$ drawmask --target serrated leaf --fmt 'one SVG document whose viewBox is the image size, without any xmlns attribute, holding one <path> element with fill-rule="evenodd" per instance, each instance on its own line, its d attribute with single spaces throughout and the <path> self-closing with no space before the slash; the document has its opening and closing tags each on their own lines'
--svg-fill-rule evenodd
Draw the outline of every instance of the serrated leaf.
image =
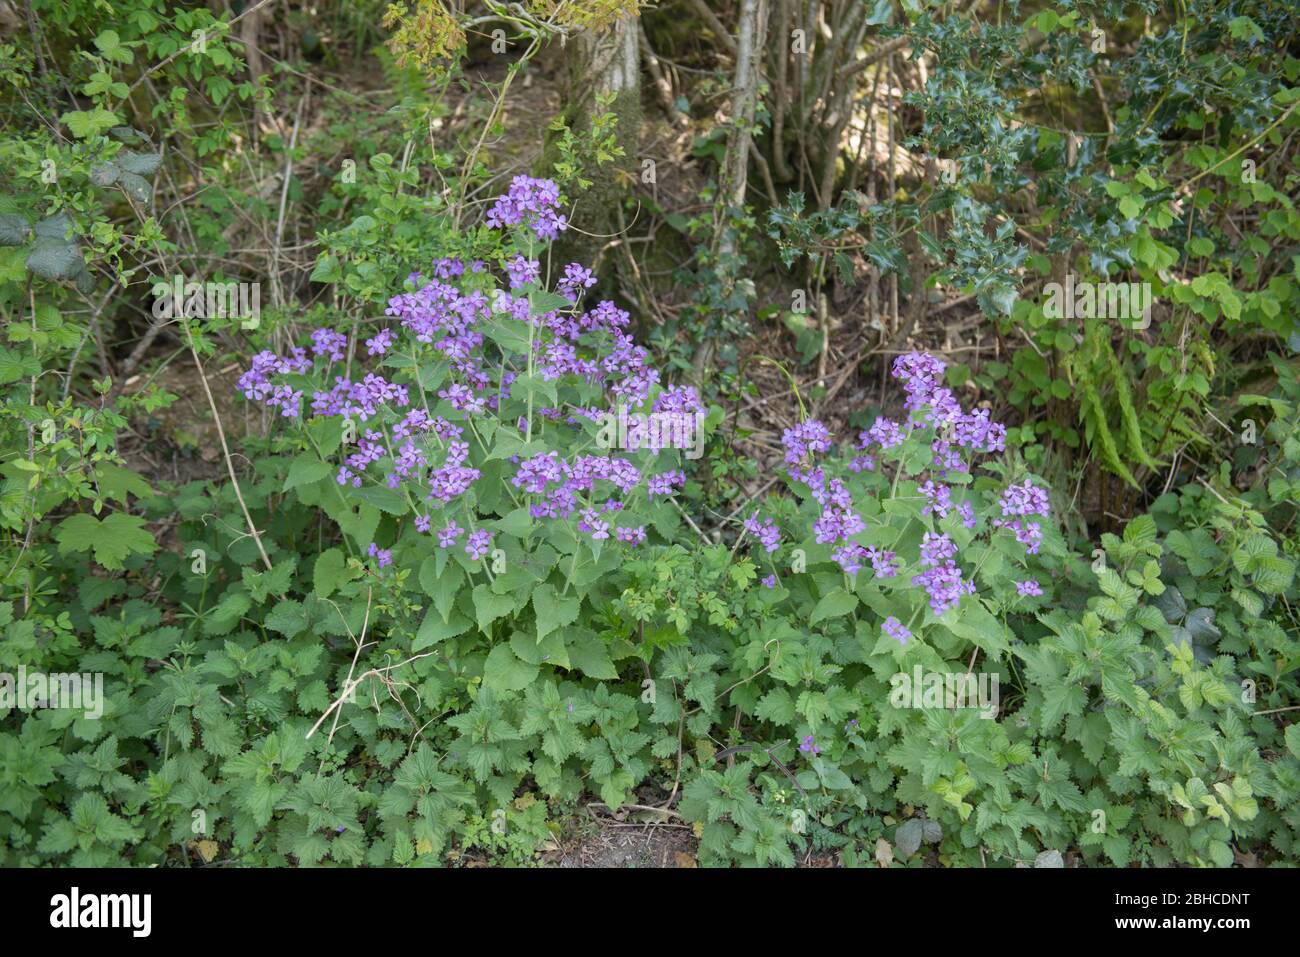
<svg viewBox="0 0 1300 957">
<path fill-rule="evenodd" d="M 517 656 L 507 643 L 494 645 L 484 665 L 484 683 L 493 690 L 503 692 L 520 691 L 529 686 L 538 675 L 539 667 L 523 661 Z"/>
<path fill-rule="evenodd" d="M 858 601 L 857 597 L 841 588 L 835 588 L 830 591 L 819 600 L 813 610 L 809 620 L 809 625 L 815 625 L 824 620 L 845 615 L 857 607 Z"/>
<path fill-rule="evenodd" d="M 84 269 L 85 262 L 76 243 L 42 238 L 37 240 L 27 258 L 26 265 L 33 273 L 50 280 L 63 280 L 73 278 Z"/>
<path fill-rule="evenodd" d="M 123 171 L 141 177 L 147 177 L 153 175 L 161 164 L 162 157 L 160 153 L 137 153 L 127 150 L 122 150 L 114 159 L 115 164 Z"/>
<path fill-rule="evenodd" d="M 26 218 L 17 214 L 0 214 L 0 246 L 17 246 L 25 243 L 32 230 Z"/>
</svg>

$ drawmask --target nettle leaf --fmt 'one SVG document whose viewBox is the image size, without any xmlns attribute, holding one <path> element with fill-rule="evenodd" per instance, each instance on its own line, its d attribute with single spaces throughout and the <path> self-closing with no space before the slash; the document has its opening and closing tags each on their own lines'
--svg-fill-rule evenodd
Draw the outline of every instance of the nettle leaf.
<svg viewBox="0 0 1300 957">
<path fill-rule="evenodd" d="M 270 630 L 278 632 L 287 638 L 291 638 L 306 629 L 308 621 L 307 615 L 301 602 L 289 599 L 282 599 L 276 602 L 264 621 L 264 626 Z"/>
</svg>

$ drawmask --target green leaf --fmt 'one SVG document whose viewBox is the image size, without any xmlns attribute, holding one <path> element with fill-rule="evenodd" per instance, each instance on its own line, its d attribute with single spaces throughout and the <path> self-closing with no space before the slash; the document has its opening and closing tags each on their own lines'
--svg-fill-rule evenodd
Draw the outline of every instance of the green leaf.
<svg viewBox="0 0 1300 957">
<path fill-rule="evenodd" d="M 264 626 L 269 629 L 278 632 L 288 638 L 292 638 L 307 627 L 308 619 L 302 603 L 291 599 L 282 599 L 275 603 L 271 611 L 264 620 Z"/>
<path fill-rule="evenodd" d="M 26 261 L 28 269 L 45 279 L 56 280 L 71 279 L 85 268 L 84 259 L 77 244 L 63 240 L 43 239 L 37 239 L 30 252 Z"/>
<path fill-rule="evenodd" d="M 121 570 L 124 566 L 124 559 L 133 554 L 151 554 L 158 549 L 154 538 L 144 527 L 144 520 L 138 517 L 116 512 L 102 521 L 87 513 L 79 513 L 66 518 L 53 532 L 61 554 L 84 552 L 93 549 L 95 561 L 108 570 Z"/>
<path fill-rule="evenodd" d="M 117 115 L 101 108 L 97 107 L 89 111 L 75 111 L 64 113 L 59 119 L 66 125 L 75 137 L 83 139 L 99 134 L 119 124 L 122 120 Z"/>
<path fill-rule="evenodd" d="M 567 644 L 567 649 L 572 665 L 580 670 L 589 678 L 600 680 L 616 680 L 619 675 L 609 656 L 605 642 L 594 635 Z"/>
<path fill-rule="evenodd" d="M 540 670 L 538 666 L 527 663 L 518 657 L 506 642 L 494 646 L 488 655 L 484 667 L 484 682 L 487 687 L 495 691 L 506 692 L 520 691 L 529 686 L 537 677 Z"/>
<path fill-rule="evenodd" d="M 837 587 L 825 594 L 817 603 L 809 619 L 809 625 L 815 625 L 824 620 L 845 615 L 857 608 L 858 601 L 857 597 L 841 588 Z"/>
<path fill-rule="evenodd" d="M 124 171 L 142 178 L 153 175 L 161 164 L 162 156 L 158 153 L 137 153 L 123 149 L 114 159 L 114 163 Z"/>
<path fill-rule="evenodd" d="M 511 613 L 515 607 L 515 600 L 513 595 L 496 595 L 486 583 L 480 583 L 473 588 L 472 596 L 479 630 L 487 634 L 491 623 L 495 620 Z"/>
<path fill-rule="evenodd" d="M 25 243 L 31 232 L 31 228 L 26 218 L 16 214 L 0 214 L 0 246 L 17 246 Z"/>
<path fill-rule="evenodd" d="M 577 598 L 560 596 L 552 585 L 546 583 L 537 588 L 532 597 L 532 602 L 536 613 L 537 625 L 537 638 L 539 642 L 556 629 L 572 624 L 577 618 L 581 602 Z"/>
<path fill-rule="evenodd" d="M 314 483 L 329 475 L 334 470 L 329 463 L 324 462 L 312 455 L 301 454 L 292 461 L 281 490 L 287 492 L 301 485 Z"/>
<path fill-rule="evenodd" d="M 334 592 L 337 587 L 347 579 L 345 556 L 339 548 L 330 548 L 320 554 L 315 562 L 313 574 L 313 590 L 318 597 L 327 597 Z"/>
</svg>

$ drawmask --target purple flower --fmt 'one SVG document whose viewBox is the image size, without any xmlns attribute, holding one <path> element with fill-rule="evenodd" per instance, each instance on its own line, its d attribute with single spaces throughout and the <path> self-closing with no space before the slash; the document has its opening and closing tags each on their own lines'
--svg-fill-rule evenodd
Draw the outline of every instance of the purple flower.
<svg viewBox="0 0 1300 957">
<path fill-rule="evenodd" d="M 1049 515 L 1050 509 L 1047 492 L 1034 486 L 1027 478 L 1021 485 L 1010 484 L 1004 492 L 1000 502 L 1002 516 Z"/>
<path fill-rule="evenodd" d="M 571 263 L 566 266 L 563 277 L 556 283 L 556 291 L 573 302 L 577 302 L 582 290 L 595 285 L 596 280 L 591 271 L 577 263 Z"/>
<path fill-rule="evenodd" d="M 577 525 L 579 530 L 590 535 L 593 540 L 603 540 L 609 538 L 610 523 L 600 518 L 595 509 L 588 508 L 583 510 L 581 518 Z"/>
<path fill-rule="evenodd" d="M 438 531 L 438 547 L 446 549 L 453 547 L 465 531 L 453 521 L 449 521 L 446 526 Z"/>
<path fill-rule="evenodd" d="M 936 514 L 941 518 L 946 516 L 951 505 L 951 490 L 948 486 L 936 485 L 932 480 L 928 480 L 919 488 L 927 499 L 927 503 L 922 510 L 922 515 Z"/>
<path fill-rule="evenodd" d="M 947 560 L 956 556 L 957 548 L 947 534 L 938 534 L 926 532 L 923 537 L 920 547 L 921 565 L 926 566 L 936 566 Z"/>
<path fill-rule="evenodd" d="M 685 385 L 665 389 L 653 402 L 652 411 L 656 412 L 693 413 L 706 411 L 695 388 Z"/>
<path fill-rule="evenodd" d="M 508 275 L 510 288 L 515 290 L 520 289 L 526 285 L 540 282 L 540 262 L 536 260 L 530 260 L 521 255 L 517 255 L 506 262 L 505 268 Z"/>
<path fill-rule="evenodd" d="M 769 554 L 777 550 L 780 543 L 780 530 L 771 519 L 765 519 L 761 525 L 758 519 L 758 514 L 756 510 L 751 517 L 743 522 L 744 529 L 757 538 Z"/>
<path fill-rule="evenodd" d="M 646 541 L 646 534 L 644 526 L 638 526 L 634 528 L 628 527 L 615 528 L 615 535 L 618 540 L 635 546 L 638 546 Z"/>
<path fill-rule="evenodd" d="M 968 529 L 975 529 L 977 522 L 972 505 L 969 499 L 958 504 L 957 511 L 962 520 L 963 525 Z"/>
<path fill-rule="evenodd" d="M 878 444 L 882 450 L 899 445 L 904 441 L 905 437 L 897 423 L 884 417 L 877 417 L 870 428 L 860 434 L 860 447 L 865 449 L 872 444 Z"/>
<path fill-rule="evenodd" d="M 859 544 L 851 542 L 833 550 L 832 559 L 837 562 L 846 574 L 855 575 L 862 566 L 862 560 L 867 557 L 868 550 Z"/>
<path fill-rule="evenodd" d="M 1037 580 L 1031 579 L 1015 583 L 1017 591 L 1020 596 L 1040 596 L 1044 593 Z"/>
<path fill-rule="evenodd" d="M 392 564 L 391 550 L 380 549 L 375 542 L 371 542 L 368 548 L 368 555 L 376 559 L 378 568 L 382 569 Z"/>
<path fill-rule="evenodd" d="M 311 334 L 312 346 L 312 351 L 315 356 L 324 356 L 332 362 L 342 361 L 347 344 L 347 336 L 326 328 L 318 328 Z"/>
<path fill-rule="evenodd" d="M 816 746 L 814 736 L 810 734 L 804 738 L 800 746 L 800 751 L 807 753 L 820 754 L 820 749 Z"/>
<path fill-rule="evenodd" d="M 765 588 L 772 589 L 776 588 L 777 580 L 775 574 L 770 574 L 761 580 L 761 581 Z"/>
<path fill-rule="evenodd" d="M 417 532 L 422 533 L 426 533 L 430 530 L 431 520 L 428 515 L 418 515 L 414 522 Z"/>
<path fill-rule="evenodd" d="M 882 631 L 888 636 L 896 640 L 902 645 L 907 645 L 909 640 L 912 636 L 910 630 L 895 617 L 889 615 L 882 624 Z"/>
<path fill-rule="evenodd" d="M 386 328 L 381 331 L 373 337 L 366 340 L 367 354 L 371 356 L 385 354 L 392 346 L 394 337 L 392 331 Z"/>
<path fill-rule="evenodd" d="M 685 481 L 685 475 L 680 471 L 671 471 L 650 476 L 647 485 L 649 497 L 662 496 L 670 496 L 674 494 L 674 488 L 684 487 Z"/>
<path fill-rule="evenodd" d="M 895 577 L 901 562 L 896 556 L 895 552 L 888 550 L 878 550 L 872 546 L 866 549 L 866 556 L 870 559 L 875 576 L 879 579 Z"/>
<path fill-rule="evenodd" d="M 493 534 L 483 529 L 470 533 L 466 543 L 465 550 L 472 560 L 476 561 L 487 555 L 491 549 Z"/>
<path fill-rule="evenodd" d="M 782 440 L 786 450 L 785 461 L 788 465 L 799 466 L 810 456 L 829 451 L 831 446 L 830 432 L 825 425 L 816 419 L 809 419 L 794 427 L 784 430 Z"/>
<path fill-rule="evenodd" d="M 912 577 L 912 584 L 923 587 L 929 596 L 932 611 L 937 616 L 958 605 L 963 594 L 972 593 L 976 590 L 973 583 L 963 581 L 960 568 L 953 561 L 949 560 Z"/>
<path fill-rule="evenodd" d="M 508 191 L 500 196 L 485 218 L 486 223 L 491 229 L 517 225 L 526 225 L 541 239 L 555 239 L 559 232 L 567 228 L 567 218 L 556 213 L 560 203 L 559 188 L 554 181 L 547 179 L 538 179 L 522 174 L 514 177 Z"/>
</svg>

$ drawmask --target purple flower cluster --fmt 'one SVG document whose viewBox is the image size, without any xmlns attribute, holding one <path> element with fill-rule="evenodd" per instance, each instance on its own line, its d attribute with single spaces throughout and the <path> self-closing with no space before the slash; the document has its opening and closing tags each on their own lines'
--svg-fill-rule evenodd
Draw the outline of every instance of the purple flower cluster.
<svg viewBox="0 0 1300 957">
<path fill-rule="evenodd" d="M 783 430 L 782 442 L 785 448 L 785 462 L 792 467 L 789 473 L 796 479 L 804 478 L 800 467 L 809 459 L 829 451 L 832 445 L 830 432 L 824 424 L 815 419 L 808 419 L 794 427 Z"/>
<path fill-rule="evenodd" d="M 626 458 L 588 455 L 578 456 L 568 463 L 551 451 L 523 460 L 511 481 L 514 486 L 531 495 L 539 496 L 541 500 L 530 505 L 530 514 L 537 519 L 566 519 L 580 511 L 577 528 L 597 541 L 608 539 L 612 530 L 617 540 L 635 546 L 646 540 L 644 527 L 614 528 L 604 515 L 623 510 L 622 499 L 611 497 L 615 489 L 621 496 L 631 493 L 641 482 L 641 471 Z M 597 483 L 606 483 L 614 489 L 603 491 Z M 649 486 L 653 495 L 654 480 L 652 476 Z M 585 506 L 581 499 L 584 495 L 587 499 Z"/>
<path fill-rule="evenodd" d="M 757 538 L 769 554 L 777 550 L 780 543 L 780 530 L 771 519 L 766 519 L 760 524 L 758 513 L 754 512 L 752 516 L 743 522 L 744 529 Z"/>
<path fill-rule="evenodd" d="M 912 585 L 923 587 L 929 597 L 931 610 L 937 616 L 958 605 L 962 595 L 975 593 L 975 583 L 963 581 L 961 570 L 951 558 L 933 566 L 912 578 Z"/>
<path fill-rule="evenodd" d="M 648 480 L 648 496 L 653 497 L 670 497 L 675 494 L 675 490 L 684 487 L 686 479 L 685 474 L 679 470 L 672 470 L 667 472 L 651 475 Z"/>
<path fill-rule="evenodd" d="M 1047 491 L 1036 487 L 1027 479 L 1020 485 L 1011 484 L 1004 492 L 1000 501 L 1001 514 L 1008 517 L 1017 516 L 1009 521 L 995 518 L 991 524 L 995 528 L 1005 528 L 1011 530 L 1018 541 L 1026 547 L 1027 554 L 1037 554 L 1040 550 L 1043 533 L 1041 521 L 1022 521 L 1022 518 L 1033 515 L 1046 516 L 1051 514 Z"/>
<path fill-rule="evenodd" d="M 895 358 L 891 374 L 902 382 L 906 397 L 904 404 L 909 413 L 908 421 L 902 426 L 888 418 L 878 417 L 871 427 L 860 434 L 859 448 L 865 450 L 876 444 L 882 451 L 900 445 L 915 425 L 931 426 L 937 433 L 931 444 L 934 465 L 941 475 L 969 470 L 962 453 L 994 453 L 1004 450 L 1006 430 L 1001 424 L 991 422 L 987 409 L 966 414 L 953 392 L 941 384 L 946 365 L 932 355 L 914 352 Z"/>
<path fill-rule="evenodd" d="M 880 550 L 873 547 L 866 549 L 866 556 L 871 562 L 876 579 L 892 578 L 896 576 L 901 563 L 894 552 L 889 550 Z"/>
<path fill-rule="evenodd" d="M 430 474 L 428 500 L 437 502 L 440 506 L 465 493 L 476 479 L 480 478 L 480 470 L 463 465 L 469 454 L 469 443 L 453 441 L 449 445 L 444 464 Z"/>
<path fill-rule="evenodd" d="M 466 542 L 465 551 L 473 561 L 480 560 L 490 552 L 493 539 L 492 533 L 484 529 L 480 529 L 471 533 Z"/>
<path fill-rule="evenodd" d="M 557 213 L 560 203 L 559 187 L 554 181 L 519 175 L 514 177 L 507 193 L 501 195 L 486 216 L 485 221 L 489 227 L 500 228 L 522 224 L 532 229 L 540 240 L 553 240 L 568 226 L 567 217 Z"/>
<path fill-rule="evenodd" d="M 902 645 L 907 645 L 908 641 L 912 636 L 912 632 L 895 617 L 889 615 L 882 624 L 882 631 L 888 636 L 896 640 Z"/>
</svg>

